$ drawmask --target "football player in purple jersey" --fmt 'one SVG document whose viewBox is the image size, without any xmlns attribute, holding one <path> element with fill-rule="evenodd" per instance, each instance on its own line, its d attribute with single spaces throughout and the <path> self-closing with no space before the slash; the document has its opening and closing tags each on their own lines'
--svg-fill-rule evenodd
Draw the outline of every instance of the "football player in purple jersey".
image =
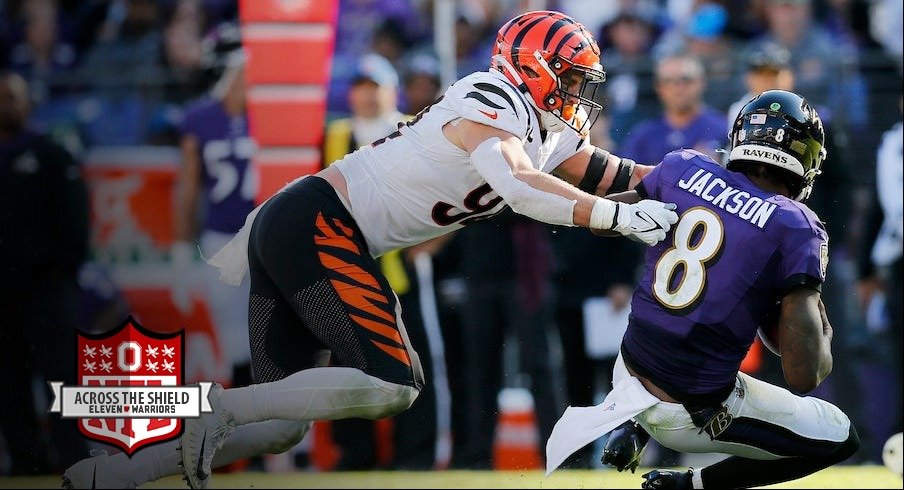
<svg viewBox="0 0 904 490">
<path fill-rule="evenodd" d="M 546 446 L 551 471 L 570 453 L 613 429 L 603 453 L 603 462 L 634 471 L 650 436 L 666 447 L 682 452 L 730 454 L 729 458 L 698 470 L 654 470 L 644 475 L 643 488 L 747 488 L 794 480 L 845 460 L 859 449 L 859 436 L 845 413 L 822 399 L 799 396 L 816 388 L 832 370 L 831 342 L 833 333 L 820 296 L 828 259 L 828 236 L 820 220 L 804 203 L 825 157 L 823 126 L 816 111 L 799 94 L 773 89 L 751 99 L 742 109 L 731 130 L 729 159 L 726 168 L 696 150 L 681 150 L 670 153 L 635 189 L 636 197 L 675 202 L 680 219 L 665 240 L 647 250 L 643 275 L 634 292 L 631 315 L 613 375 L 614 388 L 600 407 L 569 407 Z M 772 331 L 789 390 L 738 372 L 741 362 L 760 331 Z"/>
</svg>

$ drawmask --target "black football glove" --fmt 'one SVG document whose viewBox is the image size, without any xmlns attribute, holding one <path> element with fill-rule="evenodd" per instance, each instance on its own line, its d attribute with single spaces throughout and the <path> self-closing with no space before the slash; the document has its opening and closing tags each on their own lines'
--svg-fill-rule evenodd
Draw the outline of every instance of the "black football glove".
<svg viewBox="0 0 904 490">
<path fill-rule="evenodd" d="M 643 452 L 650 437 L 642 427 L 632 420 L 629 420 L 612 431 L 604 448 L 601 463 L 614 466 L 620 472 L 629 468 L 633 474 L 640 463 Z"/>
</svg>

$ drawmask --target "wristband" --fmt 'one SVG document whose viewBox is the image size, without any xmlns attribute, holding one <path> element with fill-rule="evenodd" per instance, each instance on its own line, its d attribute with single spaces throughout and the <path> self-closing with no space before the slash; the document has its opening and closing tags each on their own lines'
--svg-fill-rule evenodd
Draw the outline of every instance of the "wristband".
<svg viewBox="0 0 904 490">
<path fill-rule="evenodd" d="M 606 199 L 598 198 L 593 206 L 589 222 L 589 227 L 593 229 L 598 229 L 609 230 L 613 229 L 616 222 L 616 217 L 618 210 L 619 203 Z"/>
</svg>

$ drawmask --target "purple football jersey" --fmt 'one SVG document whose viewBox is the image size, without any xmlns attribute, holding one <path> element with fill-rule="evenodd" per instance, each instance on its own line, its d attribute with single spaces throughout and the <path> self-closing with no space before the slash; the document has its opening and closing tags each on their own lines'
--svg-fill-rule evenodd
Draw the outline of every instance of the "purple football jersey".
<svg viewBox="0 0 904 490">
<path fill-rule="evenodd" d="M 802 203 L 760 189 L 741 173 L 729 171 L 701 153 L 691 150 L 671 152 L 643 181 L 638 190 L 650 198 L 676 204 L 680 219 L 665 240 L 647 250 L 643 276 L 634 293 L 630 321 L 622 346 L 626 362 L 641 374 L 648 377 L 676 399 L 686 400 L 732 389 L 738 369 L 756 335 L 757 328 L 774 309 L 777 301 L 790 289 L 803 285 L 819 287 L 824 280 L 828 256 L 828 237 L 818 217 Z"/>
<path fill-rule="evenodd" d="M 255 142 L 249 136 L 246 116 L 229 116 L 219 100 L 210 98 L 196 102 L 187 109 L 182 126 L 182 133 L 197 137 L 203 170 L 205 208 L 204 229 L 227 233 L 236 233 L 244 223 L 246 216 L 254 207 L 254 198 L 257 190 L 256 180 L 250 160 L 256 148 Z"/>
</svg>

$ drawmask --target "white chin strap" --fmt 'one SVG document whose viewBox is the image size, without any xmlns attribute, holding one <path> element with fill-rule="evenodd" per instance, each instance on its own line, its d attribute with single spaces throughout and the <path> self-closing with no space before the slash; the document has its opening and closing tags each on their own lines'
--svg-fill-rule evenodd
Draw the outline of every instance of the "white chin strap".
<svg viewBox="0 0 904 490">
<path fill-rule="evenodd" d="M 532 96 L 528 93 L 526 98 L 532 106 L 538 111 L 541 128 L 547 131 L 554 132 L 560 132 L 570 126 L 551 112 L 542 108 L 538 107 Z M 518 85 L 524 84 L 523 80 L 511 64 L 501 55 L 496 55 L 492 57 L 499 65 L 504 67 Z M 546 61 L 541 59 L 544 63 Z"/>
<path fill-rule="evenodd" d="M 540 110 L 540 119 L 541 127 L 550 132 L 560 132 L 567 128 L 569 125 L 549 111 Z"/>
</svg>

